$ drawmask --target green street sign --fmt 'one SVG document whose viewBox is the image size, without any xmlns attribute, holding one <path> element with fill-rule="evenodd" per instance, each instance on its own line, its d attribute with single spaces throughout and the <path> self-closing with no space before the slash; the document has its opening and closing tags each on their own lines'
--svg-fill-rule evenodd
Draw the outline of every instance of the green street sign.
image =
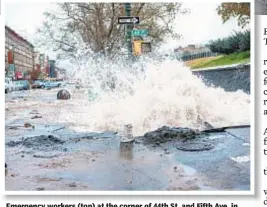
<svg viewBox="0 0 267 207">
<path fill-rule="evenodd" d="M 148 34 L 148 30 L 144 29 L 142 30 L 132 30 L 132 36 L 147 36 Z"/>
</svg>

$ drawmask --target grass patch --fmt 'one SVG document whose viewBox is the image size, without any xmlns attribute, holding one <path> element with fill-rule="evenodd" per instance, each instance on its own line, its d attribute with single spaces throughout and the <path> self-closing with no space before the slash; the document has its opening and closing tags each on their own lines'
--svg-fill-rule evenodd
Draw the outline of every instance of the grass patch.
<svg viewBox="0 0 267 207">
<path fill-rule="evenodd" d="M 196 59 L 187 61 L 185 63 L 186 66 L 192 68 L 198 67 L 200 65 L 205 64 L 213 60 L 215 60 L 223 56 L 217 56 L 215 57 L 208 57 Z"/>
<path fill-rule="evenodd" d="M 192 69 L 204 68 L 211 67 L 221 66 L 234 64 L 238 64 L 249 63 L 250 61 L 250 51 L 244 51 L 246 52 L 241 52 L 235 53 L 228 55 L 221 56 L 210 58 L 203 58 L 190 61 L 189 61 L 185 64 Z"/>
</svg>

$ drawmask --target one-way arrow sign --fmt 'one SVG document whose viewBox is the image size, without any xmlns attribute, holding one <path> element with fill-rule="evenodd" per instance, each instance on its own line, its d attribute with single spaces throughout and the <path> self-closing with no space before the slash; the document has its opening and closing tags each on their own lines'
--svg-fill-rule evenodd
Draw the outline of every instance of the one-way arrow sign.
<svg viewBox="0 0 267 207">
<path fill-rule="evenodd" d="M 130 17 L 124 16 L 126 17 L 119 17 L 118 20 L 118 24 L 139 24 L 140 20 L 139 22 L 139 17 Z"/>
</svg>

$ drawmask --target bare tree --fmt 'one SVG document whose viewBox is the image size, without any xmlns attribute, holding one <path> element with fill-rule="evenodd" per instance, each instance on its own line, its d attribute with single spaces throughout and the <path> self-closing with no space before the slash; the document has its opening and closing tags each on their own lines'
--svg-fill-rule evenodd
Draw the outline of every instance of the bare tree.
<svg viewBox="0 0 267 207">
<path fill-rule="evenodd" d="M 250 23 L 250 3 L 222 3 L 220 4 L 222 5 L 218 6 L 217 11 L 218 15 L 220 15 L 223 21 L 223 23 L 227 22 L 230 18 L 235 17 L 237 18 L 238 24 L 240 26 L 243 28 Z"/>
<path fill-rule="evenodd" d="M 45 12 L 46 19 L 43 25 L 39 30 L 39 44 L 44 44 L 52 48 L 56 51 L 61 54 L 61 58 L 68 57 L 74 57 L 83 42 L 83 46 L 90 48 L 94 52 L 98 53 L 99 52 L 106 54 L 116 54 L 122 47 L 125 42 L 124 34 L 125 34 L 124 26 L 117 23 L 118 16 L 125 16 L 124 9 L 124 4 L 120 3 L 59 3 L 57 12 Z M 173 23 L 178 13 L 187 13 L 187 10 L 182 9 L 182 4 L 178 3 L 132 3 L 132 16 L 140 16 L 141 23 L 138 28 L 148 29 L 152 42 L 157 43 L 162 41 L 166 35 L 170 35 L 173 37 L 179 37 L 179 35 L 174 32 Z"/>
</svg>

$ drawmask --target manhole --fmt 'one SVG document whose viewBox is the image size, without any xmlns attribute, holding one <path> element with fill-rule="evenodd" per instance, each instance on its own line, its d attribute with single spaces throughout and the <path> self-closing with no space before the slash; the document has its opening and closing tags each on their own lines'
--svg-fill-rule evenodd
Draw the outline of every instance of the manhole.
<svg viewBox="0 0 267 207">
<path fill-rule="evenodd" d="M 187 142 L 189 143 L 185 143 L 177 145 L 176 148 L 183 151 L 201 151 L 210 150 L 214 148 L 214 145 L 210 143 L 204 142 Z"/>
</svg>

